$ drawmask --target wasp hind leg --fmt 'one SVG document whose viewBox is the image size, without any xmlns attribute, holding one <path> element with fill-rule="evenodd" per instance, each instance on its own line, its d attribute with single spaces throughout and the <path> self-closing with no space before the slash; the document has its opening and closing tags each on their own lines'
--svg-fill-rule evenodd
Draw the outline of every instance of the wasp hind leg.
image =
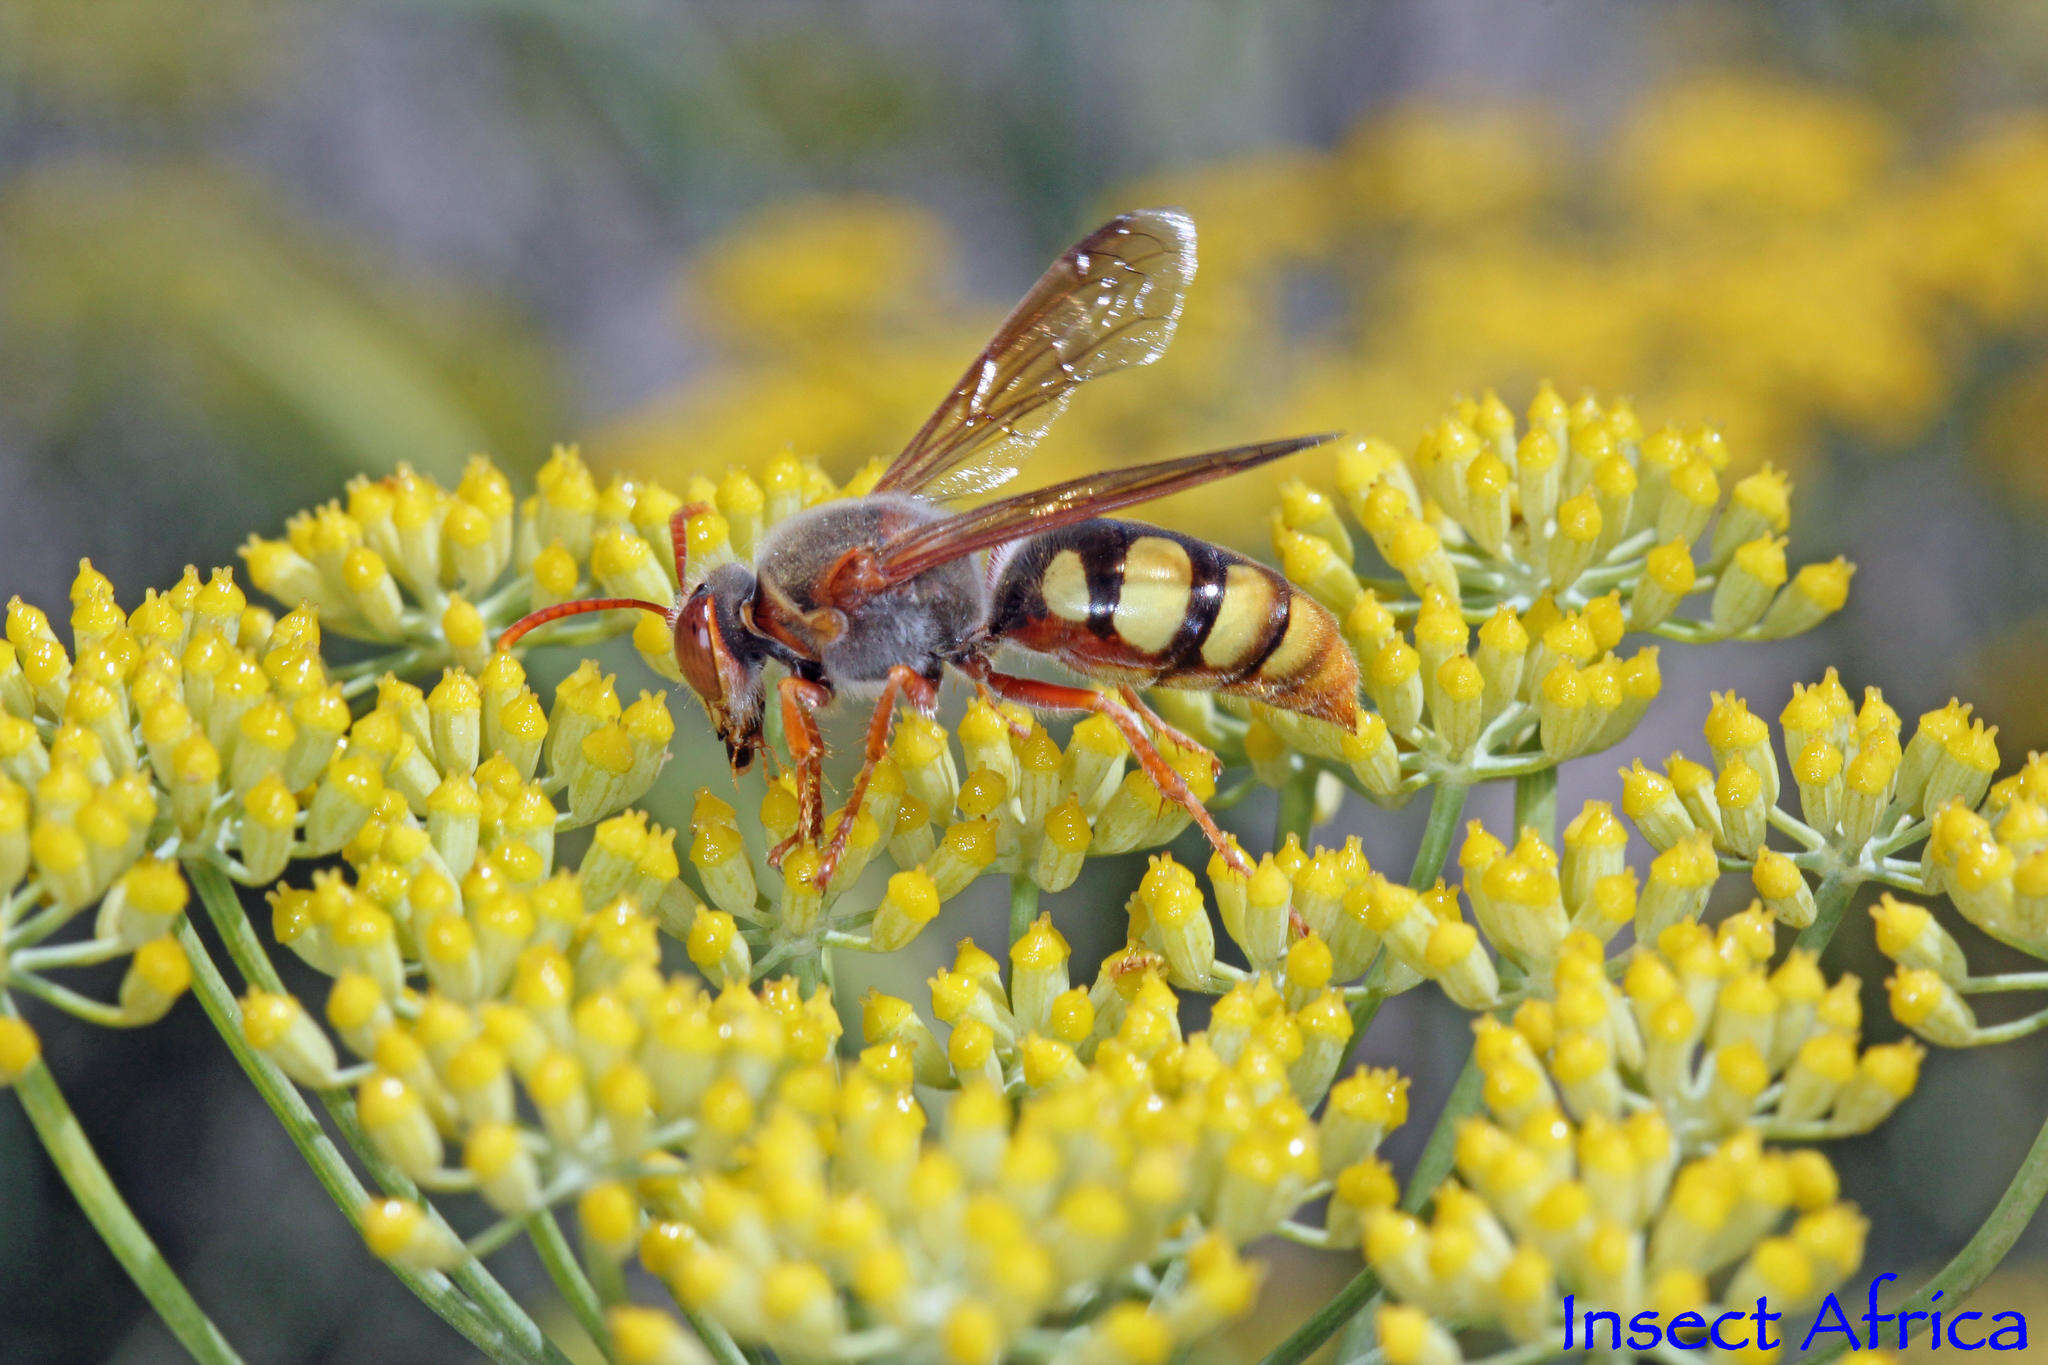
<svg viewBox="0 0 2048 1365">
<path fill-rule="evenodd" d="M 960 663 L 963 671 L 996 694 L 1038 708 L 1089 711 L 1103 715 L 1115 725 L 1147 777 L 1162 794 L 1186 810 L 1227 865 L 1240 874 L 1249 877 L 1254 868 L 1238 845 L 1218 827 L 1206 808 L 1159 752 L 1148 733 L 1139 709 L 1095 689 L 1042 681 L 998 672 L 977 658 Z"/>
<path fill-rule="evenodd" d="M 1219 776 L 1222 770 L 1222 761 L 1207 747 L 1167 721 L 1145 702 L 1135 687 L 1126 684 L 1119 686 L 1119 694 L 1127 705 L 1141 716 L 1154 734 L 1162 736 L 1184 751 L 1191 753 L 1208 753 L 1212 777 Z"/>
</svg>

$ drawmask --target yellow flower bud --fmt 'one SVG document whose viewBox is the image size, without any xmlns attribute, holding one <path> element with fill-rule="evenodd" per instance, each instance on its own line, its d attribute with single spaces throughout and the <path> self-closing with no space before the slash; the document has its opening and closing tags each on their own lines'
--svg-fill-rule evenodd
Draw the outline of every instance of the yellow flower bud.
<svg viewBox="0 0 2048 1365">
<path fill-rule="evenodd" d="M 414 1271 L 439 1271 L 461 1264 L 467 1254 L 461 1243 L 446 1226 L 430 1215 L 418 1202 L 395 1198 L 370 1199 L 361 1210 L 360 1223 L 366 1245 L 378 1258 Z"/>
</svg>

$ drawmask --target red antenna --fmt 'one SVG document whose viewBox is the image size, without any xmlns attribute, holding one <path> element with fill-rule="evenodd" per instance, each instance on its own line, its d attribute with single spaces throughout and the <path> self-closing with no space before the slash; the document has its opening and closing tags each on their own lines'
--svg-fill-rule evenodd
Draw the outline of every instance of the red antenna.
<svg viewBox="0 0 2048 1365">
<path fill-rule="evenodd" d="M 506 649 L 529 632 L 553 621 L 575 615 L 613 609 L 640 609 L 669 618 L 676 608 L 636 598 L 612 597 L 570 601 L 533 612 L 512 624 L 501 634 L 496 643 L 497 649 Z M 692 503 L 677 510 L 671 515 L 669 526 L 675 574 L 678 584 L 686 584 L 686 533 L 688 520 L 695 515 L 712 510 L 707 503 Z"/>
<path fill-rule="evenodd" d="M 585 599 L 566 602 L 533 612 L 510 625 L 498 638 L 495 646 L 501 650 L 506 649 L 529 632 L 553 621 L 576 615 L 615 609 L 640 609 L 665 617 L 669 616 L 673 608 L 636 598 L 617 597 Z"/>
</svg>

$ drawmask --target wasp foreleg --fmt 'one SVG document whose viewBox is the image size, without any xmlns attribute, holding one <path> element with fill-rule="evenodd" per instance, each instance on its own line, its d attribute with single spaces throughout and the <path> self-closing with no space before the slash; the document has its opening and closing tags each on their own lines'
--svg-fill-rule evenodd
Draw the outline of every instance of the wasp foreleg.
<svg viewBox="0 0 2048 1365">
<path fill-rule="evenodd" d="M 799 813 L 796 829 L 768 853 L 769 866 L 779 869 L 789 850 L 803 843 L 817 843 L 822 831 L 824 742 L 814 712 L 832 699 L 830 688 L 792 676 L 783 678 L 778 685 L 786 742 L 796 778 Z"/>
</svg>

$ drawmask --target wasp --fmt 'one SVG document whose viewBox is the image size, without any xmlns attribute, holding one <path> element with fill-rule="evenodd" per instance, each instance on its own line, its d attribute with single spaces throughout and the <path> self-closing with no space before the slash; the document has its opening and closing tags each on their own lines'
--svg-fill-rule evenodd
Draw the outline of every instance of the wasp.
<svg viewBox="0 0 2048 1365">
<path fill-rule="evenodd" d="M 1329 612 L 1270 568 L 1208 541 L 1105 514 L 1265 464 L 1334 438 L 1322 435 L 1258 443 L 1092 474 L 963 510 L 953 505 L 1005 484 L 1082 384 L 1111 372 L 1154 362 L 1170 344 L 1195 267 L 1195 227 L 1178 211 L 1148 210 L 1116 216 L 1068 249 L 1032 287 L 940 405 L 866 495 L 823 503 L 781 521 L 761 541 L 752 567 L 721 563 L 675 603 L 604 597 L 548 606 L 507 627 L 499 647 L 566 615 L 616 609 L 644 609 L 668 620 L 680 673 L 703 703 L 739 774 L 761 749 L 769 663 L 781 668 L 775 687 L 798 791 L 799 825 L 770 859 L 823 838 L 823 742 L 816 714 L 842 691 L 876 698 L 848 808 L 855 811 L 888 746 L 898 699 L 929 716 L 948 667 L 988 694 L 1042 710 L 1099 712 L 1115 725 L 1150 781 L 1186 810 L 1230 866 L 1249 872 L 1245 858 L 1154 745 L 1155 733 L 1187 743 L 1139 698 L 1139 687 L 1198 689 L 1244 697 L 1346 727 L 1355 725 L 1358 668 Z M 1113 691 L 1015 675 L 994 666 L 1004 645 L 1048 657 Z M 839 863 L 852 822 L 843 818 L 821 856 L 816 881 L 823 886 Z M 679 510 L 671 526 L 677 583 L 687 584 L 684 528 L 696 505 Z"/>
</svg>

